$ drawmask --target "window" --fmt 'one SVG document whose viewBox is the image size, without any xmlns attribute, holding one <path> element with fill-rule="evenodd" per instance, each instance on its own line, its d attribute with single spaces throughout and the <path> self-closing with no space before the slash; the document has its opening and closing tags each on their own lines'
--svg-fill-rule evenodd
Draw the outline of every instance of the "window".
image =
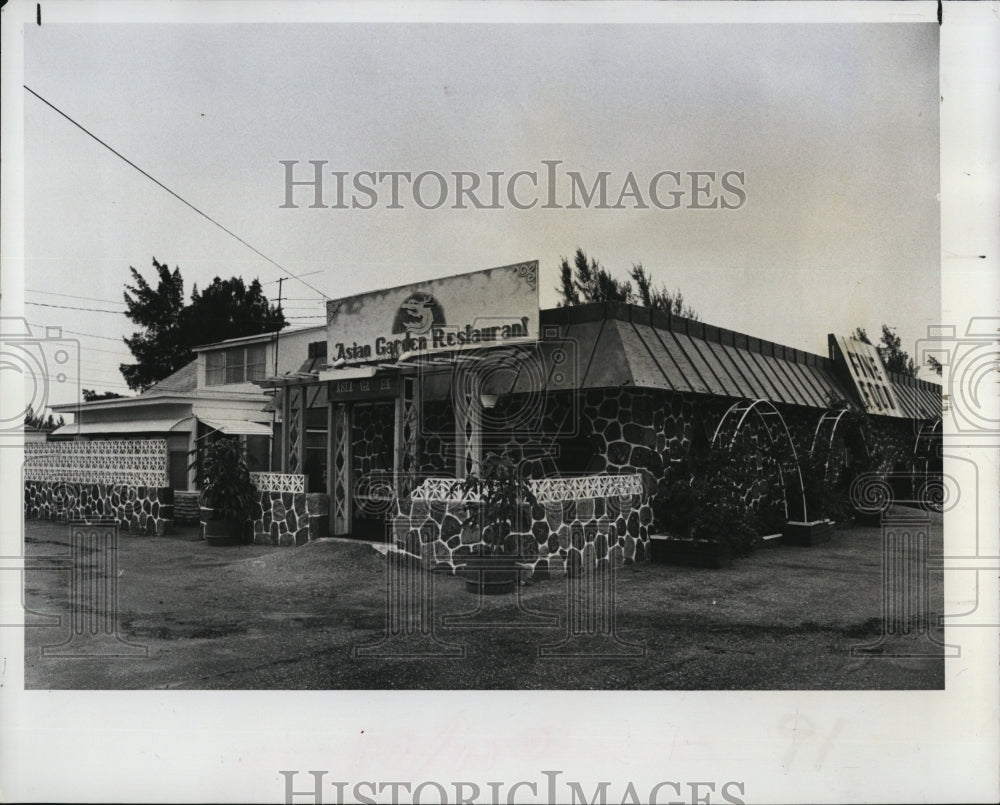
<svg viewBox="0 0 1000 805">
<path fill-rule="evenodd" d="M 266 349 L 263 344 L 245 347 L 236 347 L 206 354 L 206 385 L 237 384 L 261 379 L 265 376 L 266 364 Z"/>
<path fill-rule="evenodd" d="M 246 351 L 246 379 L 248 382 L 256 380 L 263 379 L 265 375 L 266 351 L 263 345 L 248 347 Z"/>
<path fill-rule="evenodd" d="M 245 352 L 244 348 L 233 348 L 225 351 L 225 384 L 234 384 L 243 382 L 245 373 Z"/>
<path fill-rule="evenodd" d="M 210 352 L 206 354 L 206 385 L 219 385 L 225 382 L 224 372 L 225 368 L 225 353 L 221 352 Z"/>
</svg>

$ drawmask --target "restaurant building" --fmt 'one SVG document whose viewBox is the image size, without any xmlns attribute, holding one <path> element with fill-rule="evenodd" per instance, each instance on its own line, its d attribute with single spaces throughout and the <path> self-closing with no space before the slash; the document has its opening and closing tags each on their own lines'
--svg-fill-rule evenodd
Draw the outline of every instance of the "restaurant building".
<svg viewBox="0 0 1000 805">
<path fill-rule="evenodd" d="M 941 464 L 935 445 L 940 434 L 941 394 L 939 385 L 887 372 L 873 346 L 830 334 L 828 355 L 817 355 L 682 317 L 622 303 L 603 303 L 538 310 L 538 262 L 526 262 L 327 302 L 326 340 L 314 342 L 299 370 L 261 379 L 258 384 L 272 391 L 281 422 L 273 487 L 262 491 L 253 515 L 256 540 L 294 545 L 323 534 L 387 539 L 432 566 L 454 567 L 479 539 L 464 523 L 469 501 L 455 491 L 455 481 L 475 472 L 487 452 L 505 452 L 517 462 L 537 498 L 517 539 L 519 554 L 542 576 L 593 560 L 634 561 L 646 558 L 656 505 L 677 467 L 690 455 L 710 451 L 738 451 L 742 465 L 741 492 L 750 507 L 776 507 L 785 520 L 810 520 L 800 473 L 808 457 L 820 455 L 833 483 L 859 449 L 869 454 L 866 465 L 884 477 L 906 474 L 909 480 L 888 492 L 898 500 L 933 497 Z M 863 440 L 846 432 L 857 425 L 857 412 L 867 421 Z"/>
</svg>

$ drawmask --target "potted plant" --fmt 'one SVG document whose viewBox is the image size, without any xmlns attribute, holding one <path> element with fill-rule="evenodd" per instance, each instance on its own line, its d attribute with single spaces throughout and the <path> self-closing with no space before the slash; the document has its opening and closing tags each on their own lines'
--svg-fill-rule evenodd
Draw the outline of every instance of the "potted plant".
<svg viewBox="0 0 1000 805">
<path fill-rule="evenodd" d="M 212 513 L 204 525 L 204 536 L 210 545 L 230 545 L 242 543 L 254 491 L 242 446 L 235 438 L 220 438 L 210 444 L 201 457 L 202 506 L 210 508 Z"/>
<path fill-rule="evenodd" d="M 466 589 L 477 593 L 496 594 L 511 592 L 516 589 L 520 571 L 518 564 L 523 508 L 536 503 L 536 499 L 526 479 L 521 476 L 518 466 L 507 453 L 501 455 L 491 452 L 483 459 L 479 472 L 472 472 L 466 479 L 456 482 L 455 487 L 460 490 L 463 497 L 470 500 L 469 513 L 463 524 L 467 528 L 479 529 L 480 541 L 473 547 L 474 553 L 465 557 Z"/>
</svg>

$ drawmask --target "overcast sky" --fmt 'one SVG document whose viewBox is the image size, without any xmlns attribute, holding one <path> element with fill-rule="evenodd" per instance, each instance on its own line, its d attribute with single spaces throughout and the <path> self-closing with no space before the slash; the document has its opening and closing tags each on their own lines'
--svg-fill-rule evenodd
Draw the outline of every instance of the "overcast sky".
<svg viewBox="0 0 1000 805">
<path fill-rule="evenodd" d="M 332 297 L 530 259 L 541 261 L 541 307 L 555 306 L 558 262 L 579 246 L 620 275 L 640 260 L 658 282 L 680 289 L 705 321 L 825 355 L 827 332 L 847 334 L 860 325 L 877 334 L 882 321 L 896 327 L 908 349 L 939 317 L 938 29 L 936 24 L 696 26 L 548 25 L 45 25 L 25 30 L 25 84 L 196 206 L 289 270 Z M 151 257 L 180 268 L 188 290 L 219 276 L 259 277 L 273 295 L 280 271 L 165 192 L 30 95 L 25 98 L 26 301 L 119 311 L 130 265 L 151 276 Z M 660 171 L 742 171 L 746 201 L 736 210 L 578 209 L 425 210 L 408 200 L 403 209 L 308 209 L 309 193 L 298 190 L 299 209 L 284 209 L 283 169 L 279 160 L 328 160 L 327 170 L 472 172 L 542 170 L 542 160 L 559 160 L 589 180 L 607 170 L 614 198 L 630 170 L 642 185 Z M 72 330 L 83 346 L 82 386 L 124 392 L 116 364 L 130 358 L 124 345 L 107 340 L 132 332 L 122 314 L 26 306 L 28 321 Z M 321 296 L 290 281 L 286 312 L 298 326 L 323 321 Z"/>
</svg>

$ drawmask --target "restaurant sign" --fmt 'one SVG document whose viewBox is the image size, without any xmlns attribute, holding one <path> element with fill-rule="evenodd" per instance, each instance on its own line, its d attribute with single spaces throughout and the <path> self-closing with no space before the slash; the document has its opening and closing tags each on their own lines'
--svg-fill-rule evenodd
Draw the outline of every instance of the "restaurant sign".
<svg viewBox="0 0 1000 805">
<path fill-rule="evenodd" d="M 868 413 L 887 416 L 904 417 L 881 359 L 875 346 L 856 339 L 830 334 L 828 338 L 831 358 L 839 365 L 843 367 L 853 382 Z"/>
<path fill-rule="evenodd" d="M 336 366 L 395 361 L 406 353 L 479 347 L 506 342 L 515 343 L 538 339 L 538 261 L 532 261 L 372 292 L 327 302 L 328 361 Z"/>
</svg>

